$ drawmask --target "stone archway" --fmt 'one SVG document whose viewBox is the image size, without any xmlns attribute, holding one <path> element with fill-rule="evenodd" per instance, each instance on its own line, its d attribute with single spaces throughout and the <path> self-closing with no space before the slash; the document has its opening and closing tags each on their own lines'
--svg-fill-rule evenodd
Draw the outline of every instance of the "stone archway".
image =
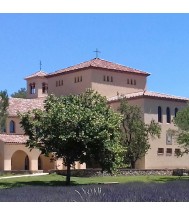
<svg viewBox="0 0 189 215">
<path fill-rule="evenodd" d="M 27 153 L 21 150 L 17 150 L 16 153 L 15 151 L 11 158 L 11 170 L 29 170 L 30 163 L 28 155 L 26 154 Z"/>
<path fill-rule="evenodd" d="M 42 154 L 38 157 L 38 170 L 49 171 L 47 170 L 55 169 L 55 161 L 51 161 L 51 156 L 47 157 Z"/>
</svg>

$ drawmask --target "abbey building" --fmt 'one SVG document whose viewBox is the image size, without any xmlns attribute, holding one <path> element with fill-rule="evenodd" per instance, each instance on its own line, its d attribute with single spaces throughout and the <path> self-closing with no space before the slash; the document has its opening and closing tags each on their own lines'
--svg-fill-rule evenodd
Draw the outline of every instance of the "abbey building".
<svg viewBox="0 0 189 215">
<path fill-rule="evenodd" d="M 119 95 L 124 94 L 131 104 L 140 106 L 143 113 L 143 118 L 145 123 L 149 123 L 153 119 L 161 125 L 162 130 L 160 139 L 151 139 L 150 142 L 151 147 L 145 157 L 138 161 L 136 167 L 140 169 L 158 169 L 189 168 L 189 155 L 177 158 L 175 153 L 180 149 L 175 140 L 167 130 L 174 127 L 172 120 L 176 113 L 186 105 L 189 99 L 181 97 L 152 92 L 147 90 L 147 78 L 150 74 L 145 72 L 97 58 L 48 74 L 42 71 L 39 71 L 25 78 L 27 86 L 27 99 L 15 98 L 9 98 L 8 118 L 6 124 L 6 132 L 0 135 L 0 170 L 28 170 L 35 171 L 42 170 L 46 171 L 52 169 L 66 169 L 62 164 L 62 160 L 51 162 L 49 158 L 42 155 L 40 151 L 36 149 L 30 151 L 25 145 L 28 137 L 24 133 L 19 123 L 18 111 L 22 113 L 37 108 L 43 108 L 43 103 L 46 96 L 53 93 L 58 96 L 83 93 L 88 87 L 107 97 L 107 101 L 115 111 L 119 106 Z M 86 168 L 86 164 L 80 164 L 76 161 L 75 168 L 80 169 Z"/>
</svg>

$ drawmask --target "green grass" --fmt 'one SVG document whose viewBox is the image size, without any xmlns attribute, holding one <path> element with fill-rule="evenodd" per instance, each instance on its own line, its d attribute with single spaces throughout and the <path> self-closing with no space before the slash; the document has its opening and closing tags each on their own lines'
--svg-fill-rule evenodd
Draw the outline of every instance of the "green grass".
<svg viewBox="0 0 189 215">
<path fill-rule="evenodd" d="M 189 176 L 184 176 L 180 179 L 179 178 L 178 176 L 105 176 L 101 177 L 90 177 L 86 178 L 82 177 L 71 177 L 71 185 L 77 185 L 96 184 L 101 183 L 116 182 L 120 183 L 139 182 L 143 182 L 148 183 L 152 182 L 161 183 L 165 183 L 169 181 L 180 180 L 185 180 L 189 180 Z M 27 176 L 15 178 L 4 179 L 0 179 L 0 189 L 8 188 L 17 187 L 28 185 L 32 185 L 33 186 L 37 185 L 46 186 L 65 186 L 65 179 L 67 179 L 63 176 L 54 174 L 49 174 L 51 175 L 37 176 L 27 177 Z"/>
</svg>

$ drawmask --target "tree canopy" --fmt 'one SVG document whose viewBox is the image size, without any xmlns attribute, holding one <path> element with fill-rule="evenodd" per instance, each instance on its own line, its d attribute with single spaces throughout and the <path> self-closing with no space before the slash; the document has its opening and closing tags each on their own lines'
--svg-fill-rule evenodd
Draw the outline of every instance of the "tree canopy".
<svg viewBox="0 0 189 215">
<path fill-rule="evenodd" d="M 124 162 L 131 168 L 135 168 L 136 162 L 137 160 L 142 158 L 147 152 L 150 148 L 149 139 L 150 136 L 155 138 L 156 137 L 160 138 L 161 129 L 160 125 L 153 120 L 152 120 L 150 124 L 145 124 L 143 119 L 142 117 L 142 113 L 140 107 L 136 106 L 130 105 L 125 98 L 121 98 L 120 106 L 119 111 L 123 114 L 122 127 L 122 141 L 123 145 L 126 149 L 126 153 L 124 155 Z"/>
<path fill-rule="evenodd" d="M 186 107 L 181 110 L 177 112 L 176 117 L 174 117 L 173 121 L 175 126 L 177 127 L 177 130 L 174 130 L 173 133 L 176 138 L 176 139 L 178 143 L 181 147 L 181 150 L 176 153 L 178 154 L 176 155 L 181 156 L 186 153 L 189 153 L 189 103 Z"/>
<path fill-rule="evenodd" d="M 2 91 L 0 91 L 0 133 L 5 131 L 6 123 L 7 113 L 7 109 L 9 105 L 9 100 L 8 95 L 6 90 Z"/>
<path fill-rule="evenodd" d="M 93 159 L 98 161 L 103 170 L 111 172 L 121 163 L 122 159 L 123 148 L 120 143 L 120 133 L 121 115 L 113 111 L 107 104 L 106 98 L 91 90 L 87 90 L 86 92 L 79 95 L 72 95 L 61 97 L 56 97 L 53 95 L 48 96 L 44 105 L 44 110 L 40 110 L 36 109 L 28 113 L 20 114 L 21 118 L 21 125 L 28 136 L 27 147 L 32 148 L 37 147 L 45 154 L 53 153 L 55 159 L 59 158 L 63 158 L 64 165 L 67 166 L 67 184 L 70 184 L 70 168 L 76 160 L 82 163 L 87 162 Z"/>
<path fill-rule="evenodd" d="M 17 91 L 19 92 L 15 92 L 12 94 L 11 95 L 12 98 L 26 98 L 26 94 L 27 92 L 25 88 L 22 88 Z"/>
</svg>

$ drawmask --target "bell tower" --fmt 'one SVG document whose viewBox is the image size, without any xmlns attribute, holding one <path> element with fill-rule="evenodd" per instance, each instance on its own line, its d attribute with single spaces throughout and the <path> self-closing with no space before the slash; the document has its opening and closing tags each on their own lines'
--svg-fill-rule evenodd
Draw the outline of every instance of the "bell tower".
<svg viewBox="0 0 189 215">
<path fill-rule="evenodd" d="M 46 76 L 48 74 L 42 71 L 39 71 L 35 73 L 25 78 L 25 79 L 27 82 L 27 98 L 31 99 L 35 98 L 39 98 L 46 97 L 48 94 L 48 82 Z"/>
</svg>

